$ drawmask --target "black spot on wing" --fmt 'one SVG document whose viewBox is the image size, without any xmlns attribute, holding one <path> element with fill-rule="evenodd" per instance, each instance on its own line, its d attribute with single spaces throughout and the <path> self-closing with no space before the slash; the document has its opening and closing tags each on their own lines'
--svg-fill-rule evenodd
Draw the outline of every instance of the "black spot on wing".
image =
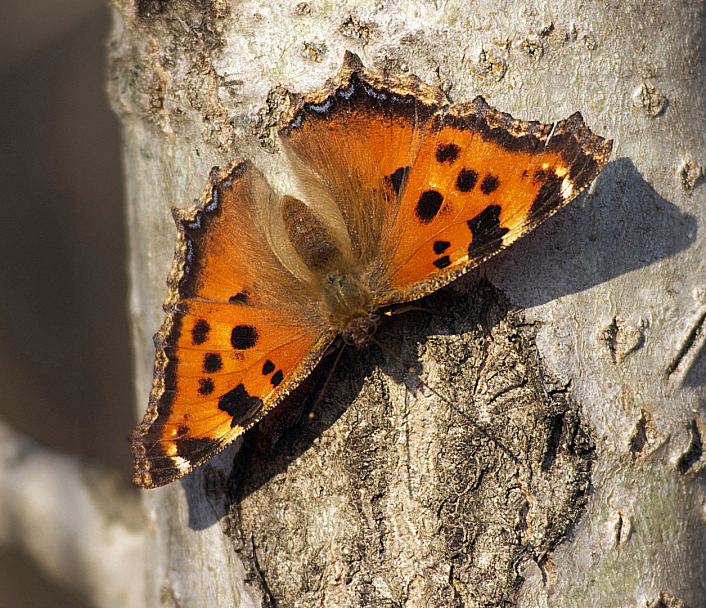
<svg viewBox="0 0 706 608">
<path fill-rule="evenodd" d="M 262 374 L 266 376 L 271 374 L 275 371 L 276 367 L 272 361 L 268 359 L 263 365 Z M 281 383 L 283 379 L 283 374 L 282 370 L 279 370 L 275 373 L 274 373 L 270 379 L 270 381 L 273 387 L 277 387 Z"/>
<path fill-rule="evenodd" d="M 450 257 L 448 256 L 443 256 L 434 261 L 433 263 L 437 268 L 442 269 L 447 267 L 451 264 Z"/>
<path fill-rule="evenodd" d="M 500 183 L 497 177 L 489 174 L 485 176 L 481 183 L 480 189 L 483 194 L 488 195 L 495 191 L 499 186 Z"/>
<path fill-rule="evenodd" d="M 460 192 L 466 193 L 472 191 L 476 184 L 478 179 L 478 173 L 471 169 L 462 169 L 459 174 L 456 181 L 456 189 Z"/>
<path fill-rule="evenodd" d="M 222 367 L 222 360 L 221 356 L 217 353 L 207 353 L 204 357 L 203 364 L 203 368 L 205 372 L 210 373 L 215 373 L 219 371 Z"/>
<path fill-rule="evenodd" d="M 283 378 L 283 374 L 282 370 L 278 370 L 272 377 L 270 380 L 273 387 L 276 387 L 282 382 Z"/>
<path fill-rule="evenodd" d="M 448 247 L 450 246 L 450 242 L 446 241 L 439 240 L 434 242 L 433 246 L 433 250 L 435 254 L 439 255 L 445 252 Z"/>
<path fill-rule="evenodd" d="M 496 251 L 502 247 L 502 238 L 508 231 L 508 229 L 501 227 L 499 218 L 501 209 L 500 205 L 489 205 L 479 214 L 467 222 L 467 224 L 472 234 L 472 241 L 469 246 L 468 251 L 469 258 L 483 257 Z"/>
<path fill-rule="evenodd" d="M 262 372 L 263 375 L 268 375 L 272 373 L 275 369 L 275 366 L 273 362 L 268 359 L 263 365 Z"/>
<path fill-rule="evenodd" d="M 215 387 L 212 379 L 208 378 L 199 378 L 199 384 L 198 393 L 204 396 L 210 395 L 213 391 Z"/>
<path fill-rule="evenodd" d="M 438 192 L 434 190 L 428 190 L 423 192 L 418 201 L 415 210 L 415 212 L 419 221 L 426 224 L 432 221 L 438 213 L 443 203 L 443 196 Z"/>
<path fill-rule="evenodd" d="M 457 159 L 460 149 L 456 144 L 451 143 L 449 144 L 441 144 L 437 147 L 436 154 L 436 158 L 439 163 L 447 163 L 451 164 Z"/>
<path fill-rule="evenodd" d="M 210 331 L 210 326 L 208 322 L 203 319 L 199 319 L 194 325 L 192 329 L 192 345 L 200 345 L 206 342 L 208 335 Z"/>
<path fill-rule="evenodd" d="M 253 347 L 257 343 L 259 336 L 256 328 L 250 325 L 239 325 L 234 327 L 231 333 L 231 343 L 234 349 L 239 350 L 246 350 Z"/>
<path fill-rule="evenodd" d="M 218 403 L 219 409 L 229 414 L 232 418 L 231 427 L 239 425 L 247 425 L 248 421 L 262 409 L 263 403 L 261 399 L 249 394 L 241 382 L 235 388 L 221 396 Z"/>
<path fill-rule="evenodd" d="M 404 186 L 408 175 L 410 171 L 411 167 L 408 166 L 399 168 L 393 173 L 389 176 L 385 179 L 397 195 L 399 195 Z"/>
<path fill-rule="evenodd" d="M 243 290 L 235 295 L 230 297 L 228 301 L 232 304 L 248 304 L 250 296 L 249 291 Z"/>
</svg>

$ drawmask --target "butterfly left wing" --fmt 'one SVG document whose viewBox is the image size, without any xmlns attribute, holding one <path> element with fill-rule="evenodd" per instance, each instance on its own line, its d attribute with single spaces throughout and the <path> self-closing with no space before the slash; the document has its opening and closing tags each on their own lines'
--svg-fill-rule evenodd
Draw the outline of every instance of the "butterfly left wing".
<svg viewBox="0 0 706 608">
<path fill-rule="evenodd" d="M 592 133 L 578 113 L 553 125 L 521 121 L 491 108 L 481 96 L 471 103 L 443 108 L 432 119 L 407 178 L 395 222 L 389 234 L 383 236 L 386 281 L 376 295 L 376 306 L 382 306 L 416 299 L 434 291 L 490 257 L 533 229 L 581 193 L 603 169 L 610 155 L 612 143 Z"/>
<path fill-rule="evenodd" d="M 132 441 L 135 463 L 134 483 L 146 489 L 161 486 L 185 474 L 221 450 L 275 407 L 313 368 L 335 336 L 318 314 L 317 304 L 302 281 L 283 265 L 261 227 L 269 209 L 278 202 L 261 174 L 244 160 L 212 173 L 210 185 L 192 208 L 174 211 L 179 235 L 175 259 L 169 279 L 169 294 L 165 302 L 166 320 L 155 338 L 157 350 L 149 406 L 142 424 L 133 432 Z"/>
</svg>

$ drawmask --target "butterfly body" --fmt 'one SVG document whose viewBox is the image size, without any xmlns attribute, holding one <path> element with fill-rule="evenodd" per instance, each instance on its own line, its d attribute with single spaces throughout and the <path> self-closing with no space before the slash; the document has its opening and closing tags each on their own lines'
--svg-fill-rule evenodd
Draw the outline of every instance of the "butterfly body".
<svg viewBox="0 0 706 608">
<path fill-rule="evenodd" d="M 329 319 L 332 327 L 343 339 L 346 343 L 360 347 L 367 345 L 379 325 L 379 315 L 374 312 L 370 291 L 360 281 L 357 277 L 344 271 L 337 270 L 326 274 L 324 281 L 324 292 L 325 300 L 329 313 Z"/>
<path fill-rule="evenodd" d="M 303 202 L 290 196 L 284 196 L 281 205 L 281 215 L 287 237 L 295 253 L 313 275 L 311 289 L 320 292 L 314 299 L 320 299 L 324 309 L 324 314 L 330 325 L 332 330 L 341 335 L 345 342 L 359 346 L 365 345 L 378 326 L 378 316 L 375 312 L 369 287 L 364 284 L 363 277 L 359 276 L 360 265 L 353 259 L 349 251 L 345 255 L 342 247 L 335 243 L 335 238 L 324 222 Z"/>
<path fill-rule="evenodd" d="M 338 336 L 357 347 L 368 344 L 378 325 L 382 308 L 418 299 L 442 287 L 526 234 L 579 194 L 597 176 L 609 158 L 612 143 L 591 133 L 578 113 L 554 125 L 520 121 L 490 108 L 482 98 L 452 106 L 439 88 L 426 85 L 414 76 L 402 79 L 366 71 L 357 56 L 347 52 L 341 72 L 324 88 L 299 98 L 283 119 L 278 133 L 305 200 L 274 194 L 260 172 L 245 160 L 212 171 L 208 187 L 192 207 L 174 211 L 178 232 L 176 254 L 169 278 L 164 323 L 154 340 L 157 350 L 150 402 L 144 420 L 132 435 L 136 484 L 146 488 L 161 486 L 189 472 L 259 421 L 306 377 Z"/>
</svg>

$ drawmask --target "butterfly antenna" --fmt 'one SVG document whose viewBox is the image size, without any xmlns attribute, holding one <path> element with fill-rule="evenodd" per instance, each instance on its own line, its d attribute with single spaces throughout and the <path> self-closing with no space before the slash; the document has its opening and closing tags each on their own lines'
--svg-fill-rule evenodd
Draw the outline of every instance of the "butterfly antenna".
<svg viewBox="0 0 706 608">
<path fill-rule="evenodd" d="M 392 308 L 383 312 L 382 314 L 389 317 L 395 316 L 400 314 L 404 314 L 410 312 L 421 312 L 431 314 L 437 314 L 438 310 L 413 304 L 411 305 L 406 305 L 400 306 L 396 308 Z"/>
<path fill-rule="evenodd" d="M 489 433 L 484 426 L 472 419 L 452 402 L 422 379 L 416 371 L 415 367 L 408 364 L 395 353 L 379 341 L 374 336 L 370 338 L 372 342 L 397 362 L 404 367 L 407 372 L 415 375 L 421 386 L 425 387 L 432 393 L 445 403 L 454 411 L 473 426 L 479 430 L 483 435 L 491 441 L 513 461 L 517 461 L 517 457 L 505 446 Z"/>
<path fill-rule="evenodd" d="M 316 399 L 311 407 L 308 415 L 309 419 L 313 419 L 315 416 L 314 412 L 322 400 L 327 388 L 343 354 L 346 344 L 342 343 L 337 353 L 336 357 L 323 385 L 322 386 Z"/>
</svg>

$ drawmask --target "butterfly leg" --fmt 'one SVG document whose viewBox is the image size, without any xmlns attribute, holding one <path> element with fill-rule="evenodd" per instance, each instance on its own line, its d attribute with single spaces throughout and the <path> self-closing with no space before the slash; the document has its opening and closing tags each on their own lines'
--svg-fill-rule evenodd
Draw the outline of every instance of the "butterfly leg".
<svg viewBox="0 0 706 608">
<path fill-rule="evenodd" d="M 336 348 L 338 349 L 338 353 L 323 385 L 319 391 L 318 396 L 309 410 L 308 415 L 309 420 L 314 419 L 316 415 L 315 411 L 322 399 L 326 391 L 332 377 L 340 361 L 346 346 L 346 344 L 339 337 L 323 356 L 326 356 L 333 353 Z"/>
</svg>

